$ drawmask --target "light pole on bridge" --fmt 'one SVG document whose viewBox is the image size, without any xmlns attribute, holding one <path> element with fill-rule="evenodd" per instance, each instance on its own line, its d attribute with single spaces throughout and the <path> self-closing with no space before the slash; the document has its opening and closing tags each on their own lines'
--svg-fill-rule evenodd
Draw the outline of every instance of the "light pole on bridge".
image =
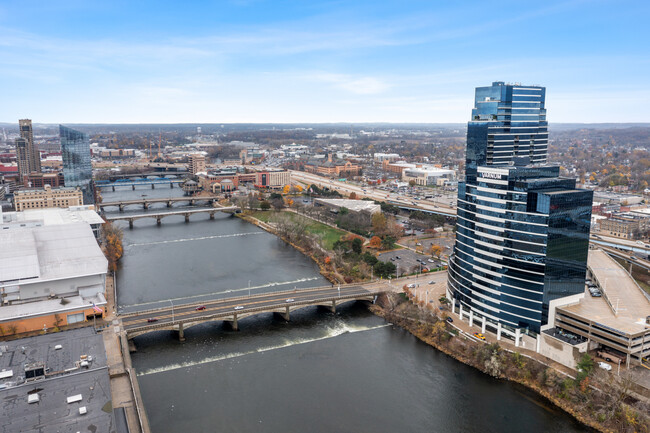
<svg viewBox="0 0 650 433">
<path fill-rule="evenodd" d="M 172 322 L 173 324 L 175 320 L 174 317 L 174 306 L 172 300 L 170 299 L 169 301 L 171 305 L 172 311 Z"/>
<path fill-rule="evenodd" d="M 250 299 L 251 295 L 251 280 L 248 280 L 248 296 Z"/>
</svg>

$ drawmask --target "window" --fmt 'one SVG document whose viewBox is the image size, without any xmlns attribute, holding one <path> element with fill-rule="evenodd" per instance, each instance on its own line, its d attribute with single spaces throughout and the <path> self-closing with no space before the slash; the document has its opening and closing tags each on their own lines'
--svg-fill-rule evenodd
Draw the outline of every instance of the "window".
<svg viewBox="0 0 650 433">
<path fill-rule="evenodd" d="M 67 315 L 67 320 L 68 324 L 72 324 L 82 322 L 84 321 L 84 315 L 82 311 L 81 313 L 71 314 Z"/>
</svg>

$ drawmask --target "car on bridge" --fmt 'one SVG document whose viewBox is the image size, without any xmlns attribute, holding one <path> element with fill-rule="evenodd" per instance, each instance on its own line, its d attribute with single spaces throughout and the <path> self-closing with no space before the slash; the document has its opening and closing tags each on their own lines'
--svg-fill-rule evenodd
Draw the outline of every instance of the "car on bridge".
<svg viewBox="0 0 650 433">
<path fill-rule="evenodd" d="M 481 333 L 473 333 L 473 336 L 480 340 L 485 340 L 485 336 Z"/>
<path fill-rule="evenodd" d="M 154 318 L 156 317 L 152 318 L 148 318 L 147 321 L 147 322 L 151 323 L 159 321 L 158 320 L 158 318 Z"/>
<path fill-rule="evenodd" d="M 235 305 L 234 310 L 240 310 L 244 309 L 244 306 L 238 305 L 240 306 L 236 306 Z"/>
<path fill-rule="evenodd" d="M 288 303 L 296 301 L 292 298 L 289 298 L 288 300 L 287 298 L 285 302 Z"/>
<path fill-rule="evenodd" d="M 196 307 L 195 310 L 198 311 L 205 310 L 206 308 L 206 306 L 204 305 L 203 305 Z"/>
</svg>

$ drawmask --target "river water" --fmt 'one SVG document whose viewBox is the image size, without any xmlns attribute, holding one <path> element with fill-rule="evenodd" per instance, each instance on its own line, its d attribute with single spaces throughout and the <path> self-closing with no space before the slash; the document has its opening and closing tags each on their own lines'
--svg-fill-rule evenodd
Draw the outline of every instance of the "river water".
<svg viewBox="0 0 650 433">
<path fill-rule="evenodd" d="M 153 432 L 563 432 L 585 430 L 570 417 L 523 387 L 488 377 L 436 351 L 404 331 L 369 313 L 363 305 L 345 304 L 334 314 L 312 307 L 293 312 L 289 323 L 265 314 L 240 320 L 238 333 L 231 331 L 220 322 L 202 324 L 185 330 L 186 342 L 180 343 L 171 332 L 163 331 L 135 338 L 138 350 L 132 357 Z M 195 302 L 205 296 L 233 296 L 247 293 L 249 279 L 253 293 L 327 284 L 309 259 L 255 226 L 223 214 L 211 222 L 206 215 L 194 215 L 186 225 L 182 217 L 166 217 L 159 228 L 153 219 L 138 220 L 133 231 L 125 227 L 125 252 L 118 275 L 118 303 L 121 311 L 148 308 L 172 298 L 172 303 Z M 125 198 L 180 196 L 180 189 L 158 188 L 103 192 L 104 201 Z M 126 212 L 143 213 L 135 208 Z"/>
</svg>

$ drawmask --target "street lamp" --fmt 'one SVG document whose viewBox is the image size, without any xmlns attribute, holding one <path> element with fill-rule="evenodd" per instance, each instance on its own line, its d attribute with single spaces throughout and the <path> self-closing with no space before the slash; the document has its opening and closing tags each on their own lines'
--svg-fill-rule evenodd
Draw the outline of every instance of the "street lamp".
<svg viewBox="0 0 650 433">
<path fill-rule="evenodd" d="M 248 280 L 248 296 L 250 299 L 251 295 L 251 280 Z"/>
<path fill-rule="evenodd" d="M 174 317 L 174 308 L 172 300 L 170 299 L 169 301 L 171 305 L 172 311 L 172 322 L 173 324 L 175 320 Z"/>
</svg>

